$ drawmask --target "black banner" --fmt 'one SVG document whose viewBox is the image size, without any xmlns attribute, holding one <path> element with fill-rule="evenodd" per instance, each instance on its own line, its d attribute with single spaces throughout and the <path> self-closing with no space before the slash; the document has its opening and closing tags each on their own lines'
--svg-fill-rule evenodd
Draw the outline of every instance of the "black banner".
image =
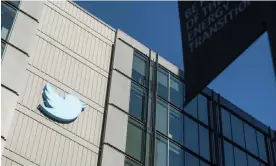
<svg viewBox="0 0 276 166">
<path fill-rule="evenodd" d="M 267 3 L 260 2 L 240 1 L 199 1 L 195 2 L 187 1 L 179 1 L 178 3 L 181 27 L 182 40 L 184 63 L 184 67 L 186 91 L 186 104 L 188 103 L 200 92 L 220 73 L 232 62 L 240 55 L 262 34 L 266 31 L 264 20 L 264 16 L 267 14 L 265 5 Z"/>
</svg>

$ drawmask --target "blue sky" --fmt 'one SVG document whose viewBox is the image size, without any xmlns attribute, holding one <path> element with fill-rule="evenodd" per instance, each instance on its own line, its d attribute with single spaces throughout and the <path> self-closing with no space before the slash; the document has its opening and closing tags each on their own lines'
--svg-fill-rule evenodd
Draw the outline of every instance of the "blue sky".
<svg viewBox="0 0 276 166">
<path fill-rule="evenodd" d="M 181 40 L 177 2 L 108 2 L 104 1 L 100 2 L 77 1 L 76 3 L 83 7 L 91 13 L 116 29 L 118 28 L 150 48 L 157 52 L 163 57 L 183 70 L 183 67 Z M 208 86 L 216 91 L 233 103 L 259 120 L 275 129 L 276 129 L 276 86 L 269 46 L 267 38 L 267 34 L 264 34 L 254 43 L 234 62 L 225 70 L 212 82 Z"/>
</svg>

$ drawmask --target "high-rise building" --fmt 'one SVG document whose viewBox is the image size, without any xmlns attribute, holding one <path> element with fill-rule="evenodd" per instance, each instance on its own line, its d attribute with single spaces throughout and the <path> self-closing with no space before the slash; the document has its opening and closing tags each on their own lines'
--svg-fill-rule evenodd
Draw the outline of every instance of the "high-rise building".
<svg viewBox="0 0 276 166">
<path fill-rule="evenodd" d="M 74 2 L 50 1 L 31 2 L 23 1 L 16 3 L 8 1 L 1 1 L 2 19 L 1 25 L 2 77 L 1 88 L 2 92 L 1 121 L 2 165 L 36 165 L 57 166 L 61 165 L 118 166 L 207 166 L 215 165 L 220 166 L 276 166 L 276 132 L 254 118 L 215 92 L 207 88 L 186 107 L 182 106 L 185 100 L 184 89 L 183 71 L 161 57 L 158 53 L 140 43 L 120 30 L 116 30 L 78 6 Z M 86 105 L 75 120 L 66 123 L 59 121 L 73 111 L 74 103 L 66 103 L 73 107 L 68 109 L 64 103 L 72 95 Z M 42 112 L 41 105 L 65 112 L 62 114 Z M 53 90 L 49 90 L 45 85 L 51 85 Z M 57 108 L 67 108 L 65 111 Z"/>
</svg>

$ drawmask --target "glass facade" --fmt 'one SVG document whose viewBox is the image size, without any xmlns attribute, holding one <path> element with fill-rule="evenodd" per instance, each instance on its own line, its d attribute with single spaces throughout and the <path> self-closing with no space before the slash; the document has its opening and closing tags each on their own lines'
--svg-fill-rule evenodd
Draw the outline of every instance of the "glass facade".
<svg viewBox="0 0 276 166">
<path fill-rule="evenodd" d="M 11 31 L 12 26 L 15 19 L 16 11 L 17 10 L 13 7 L 12 2 L 5 2 L 1 1 L 1 39 L 7 40 L 9 35 Z M 19 6 L 19 1 L 18 4 Z"/>
<path fill-rule="evenodd" d="M 132 82 L 130 96 L 129 119 L 126 148 L 127 157 L 133 160 L 126 159 L 125 165 L 166 166 L 207 166 L 211 165 L 240 166 L 269 166 L 266 148 L 266 139 L 267 135 L 262 131 L 228 109 L 223 107 L 209 95 L 201 94 L 197 96 L 184 108 L 185 97 L 184 94 L 184 81 L 162 66 L 153 64 L 155 62 L 147 62 L 150 60 L 135 52 L 134 53 L 132 75 Z M 154 125 L 151 124 L 155 121 Z"/>
<path fill-rule="evenodd" d="M 8 42 L 10 34 L 11 34 L 13 24 L 15 20 L 16 13 L 18 9 L 20 2 L 21 1 L 1 1 L 1 58 L 3 58 L 3 56 L 4 50 L 7 44 L 6 43 Z"/>
</svg>

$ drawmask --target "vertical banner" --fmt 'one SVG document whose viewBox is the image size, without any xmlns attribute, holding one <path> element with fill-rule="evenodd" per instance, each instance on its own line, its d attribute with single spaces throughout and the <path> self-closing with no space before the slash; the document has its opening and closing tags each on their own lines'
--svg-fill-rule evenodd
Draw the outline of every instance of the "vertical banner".
<svg viewBox="0 0 276 166">
<path fill-rule="evenodd" d="M 265 26 L 263 16 L 264 2 L 238 1 L 198 1 L 194 2 L 190 1 L 179 1 L 178 4 L 180 20 L 182 40 L 185 79 L 186 87 L 186 104 L 188 103 L 210 83 L 218 75 L 232 62 L 248 48 L 259 36 L 265 32 Z"/>
</svg>

